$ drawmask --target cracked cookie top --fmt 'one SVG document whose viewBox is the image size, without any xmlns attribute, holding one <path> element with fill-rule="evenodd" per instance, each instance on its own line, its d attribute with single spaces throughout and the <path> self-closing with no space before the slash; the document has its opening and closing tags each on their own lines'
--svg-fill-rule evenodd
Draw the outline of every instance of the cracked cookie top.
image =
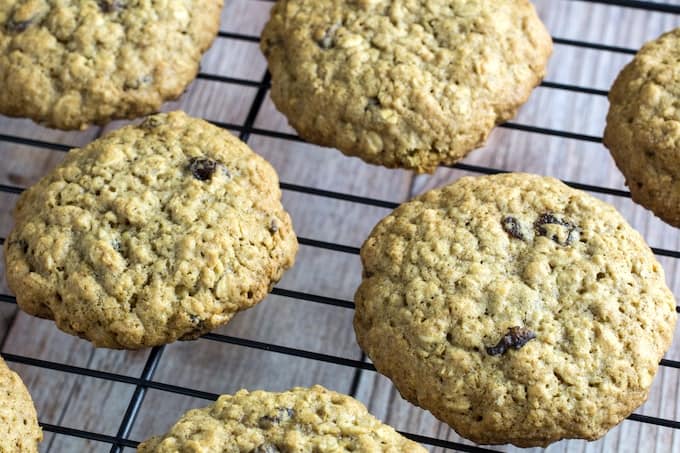
<svg viewBox="0 0 680 453">
<path fill-rule="evenodd" d="M 336 453 L 351 452 L 374 453 L 426 453 L 425 449 L 398 434 L 393 428 L 383 424 L 369 413 L 361 403 L 351 397 L 327 390 L 319 385 L 309 388 L 297 388 L 279 393 L 241 390 L 234 395 L 223 395 L 210 407 L 188 411 L 164 436 L 151 438 L 139 446 L 139 453 L 167 453 L 181 451 L 229 452 L 238 453 L 294 453 L 331 452 Z"/>
<path fill-rule="evenodd" d="M 522 447 L 544 445 L 563 438 L 599 438 L 645 400 L 661 359 L 670 344 L 676 321 L 675 301 L 665 282 L 664 273 L 649 247 L 612 206 L 550 178 L 524 174 L 506 174 L 462 179 L 442 189 L 430 191 L 397 209 L 377 225 L 360 251 L 365 275 L 355 297 L 356 309 L 354 324 L 358 340 L 379 371 L 389 377 L 406 399 L 430 411 L 462 435 L 478 443 L 513 443 Z"/>
<path fill-rule="evenodd" d="M 271 96 L 277 107 L 302 137 L 317 144 L 336 147 L 346 154 L 360 157 L 370 163 L 432 172 L 438 164 L 452 164 L 474 148 L 481 146 L 494 126 L 514 116 L 518 107 L 526 101 L 531 91 L 542 79 L 552 47 L 551 38 L 528 0 L 283 0 L 276 3 L 262 35 L 261 47 L 268 60 L 272 79 Z"/>
<path fill-rule="evenodd" d="M 97 346 L 134 349 L 194 338 L 230 320 L 235 313 L 261 301 L 286 269 L 292 266 L 298 246 L 289 215 L 283 210 L 277 176 L 272 166 L 227 131 L 179 112 L 148 117 L 140 126 L 130 126 L 111 133 L 81 149 L 71 150 L 59 166 L 20 196 L 15 211 L 15 227 L 5 243 L 7 279 L 20 307 L 29 313 L 54 320 L 60 329 L 87 339 Z"/>
<path fill-rule="evenodd" d="M 672 225 L 680 228 L 680 27 L 646 44 L 618 76 L 609 94 L 610 106 L 604 140 L 617 165 L 624 175 L 634 200 L 652 211 L 660 218 Z"/>
<path fill-rule="evenodd" d="M 218 30 L 223 0 L 0 0 L 0 113 L 11 116 L 28 117 L 47 126 L 63 129 L 81 129 L 92 123 L 103 124 L 115 118 L 133 118 L 157 111 L 164 101 L 178 97 L 196 75 L 202 54 L 210 45 Z"/>
</svg>

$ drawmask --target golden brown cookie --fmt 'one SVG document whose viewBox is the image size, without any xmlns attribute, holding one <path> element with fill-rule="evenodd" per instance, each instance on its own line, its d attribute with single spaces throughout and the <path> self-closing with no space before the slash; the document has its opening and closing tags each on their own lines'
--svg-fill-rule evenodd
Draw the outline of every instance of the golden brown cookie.
<svg viewBox="0 0 680 453">
<path fill-rule="evenodd" d="M 652 211 L 667 223 L 680 228 L 680 27 L 645 45 L 619 75 L 609 94 L 610 106 L 604 138 L 604 143 L 609 149 L 618 167 L 624 174 L 634 200 Z"/>
<path fill-rule="evenodd" d="M 38 443 L 43 439 L 42 432 L 38 424 L 36 411 L 29 393 L 19 376 L 7 367 L 6 363 L 0 357 L 0 453 L 38 453 Z"/>
<path fill-rule="evenodd" d="M 0 113 L 11 116 L 28 117 L 47 126 L 65 129 L 81 129 L 92 123 L 103 124 L 115 118 L 133 118 L 157 111 L 164 101 L 177 98 L 197 74 L 202 53 L 209 47 L 217 33 L 223 0 L 146 1 L 142 0 L 90 0 L 68 1 L 46 0 L 1 0 L 0 8 Z"/>
<path fill-rule="evenodd" d="M 163 437 L 154 437 L 139 445 L 138 453 L 167 453 L 183 451 L 250 453 L 337 453 L 350 452 L 373 453 L 426 453 L 425 449 L 398 434 L 393 428 L 383 424 L 369 413 L 361 403 L 350 397 L 326 389 L 320 386 L 308 388 L 297 388 L 281 393 L 242 390 L 233 395 L 223 395 L 210 407 L 188 411 Z"/>
<path fill-rule="evenodd" d="M 302 138 L 320 145 L 336 147 L 346 154 L 359 157 L 370 163 L 430 172 L 441 164 L 452 164 L 483 143 L 494 126 L 511 118 L 541 80 L 552 48 L 551 38 L 528 0 L 420 0 L 414 1 L 362 0 L 358 1 L 314 0 L 280 0 L 273 6 L 270 19 L 262 34 L 261 47 L 268 60 L 272 79 L 271 98 Z"/>
<path fill-rule="evenodd" d="M 7 279 L 20 307 L 32 315 L 53 319 L 61 330 L 88 339 L 97 346 L 135 349 L 196 337 L 229 321 L 236 313 L 261 301 L 287 268 L 292 267 L 298 246 L 289 215 L 283 210 L 277 176 L 272 166 L 227 131 L 179 112 L 148 117 L 140 126 L 128 126 L 97 140 L 82 149 L 71 150 L 61 165 L 20 196 L 15 211 L 16 224 L 5 244 Z"/>
<path fill-rule="evenodd" d="M 479 443 L 495 444 L 512 443 L 521 447 L 542 446 L 564 438 L 597 439 L 622 420 L 646 399 L 661 358 L 670 345 L 676 321 L 676 303 L 664 280 L 664 271 L 643 239 L 613 207 L 554 179 L 523 173 L 460 179 L 452 185 L 427 193 L 403 205 L 379 223 L 361 249 L 365 277 L 355 296 L 356 310 L 354 324 L 358 342 L 379 371 L 392 380 L 404 398 L 428 410 L 465 437 Z"/>
</svg>

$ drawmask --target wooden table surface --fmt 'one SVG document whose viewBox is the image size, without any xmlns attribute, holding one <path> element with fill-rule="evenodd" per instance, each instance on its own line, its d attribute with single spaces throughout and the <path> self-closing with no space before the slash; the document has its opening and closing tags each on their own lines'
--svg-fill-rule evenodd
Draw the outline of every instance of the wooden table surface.
<svg viewBox="0 0 680 453">
<path fill-rule="evenodd" d="M 253 102 L 267 91 L 259 86 L 267 67 L 255 40 L 232 35 L 257 36 L 266 20 L 272 2 L 252 0 L 228 0 L 222 16 L 222 35 L 203 59 L 201 73 L 255 82 L 246 85 L 200 77 L 180 100 L 166 105 L 165 111 L 180 108 L 196 116 L 240 127 L 255 119 L 248 143 L 275 166 L 284 185 L 284 204 L 292 216 L 299 237 L 347 246 L 339 250 L 302 244 L 295 266 L 278 285 L 279 291 L 217 332 L 225 336 L 172 344 L 154 353 L 161 354 L 152 381 L 214 394 L 233 392 L 241 388 L 277 390 L 319 384 L 344 393 L 354 392 L 379 418 L 406 432 L 468 444 L 430 414 L 403 401 L 388 380 L 369 370 L 358 370 L 351 365 L 362 358 L 352 330 L 352 308 L 280 291 L 286 290 L 350 301 L 360 280 L 360 264 L 356 251 L 375 223 L 390 211 L 376 203 L 305 193 L 301 186 L 391 202 L 402 202 L 421 192 L 487 169 L 533 172 L 606 189 L 626 190 L 622 176 L 597 138 L 602 134 L 608 104 L 605 93 L 541 86 L 512 123 L 546 129 L 545 133 L 518 128 L 498 128 L 484 148 L 471 154 L 458 168 L 441 168 L 434 175 L 416 176 L 409 172 L 375 167 L 337 152 L 292 140 L 284 134 L 293 133 L 266 95 L 258 112 L 252 111 Z M 19 313 L 13 303 L 0 303 L 0 340 L 11 367 L 20 373 L 33 395 L 41 422 L 102 435 L 83 434 L 105 440 L 121 431 L 121 421 L 133 397 L 140 395 L 136 386 L 125 382 L 141 376 L 150 353 L 96 350 L 86 342 L 59 332 L 52 323 Z M 680 15 L 574 0 L 536 0 L 536 7 L 553 35 L 558 39 L 545 81 L 607 91 L 619 70 L 632 56 L 624 51 L 575 45 L 570 40 L 633 49 L 664 31 L 680 26 Z M 124 123 L 68 133 L 42 128 L 27 120 L 0 118 L 0 184 L 22 188 L 33 183 L 63 158 L 64 153 L 44 143 L 79 146 Z M 546 449 L 551 452 L 680 451 L 680 430 L 628 419 L 597 442 L 562 441 Z M 135 442 L 165 431 L 185 410 L 210 403 L 197 392 L 192 396 L 150 388 L 127 437 Z M 654 248 L 680 250 L 680 234 L 621 194 L 596 191 L 592 194 L 614 204 Z M 635 413 L 675 421 L 680 420 L 680 369 L 662 366 L 648 401 Z M 108 452 L 112 444 L 46 430 L 42 452 Z M 0 193 L 0 237 L 6 237 L 11 227 L 10 213 L 17 195 L 6 190 Z M 659 256 L 676 297 L 680 295 L 680 270 L 678 258 Z M 72 369 L 56 370 L 12 359 L 11 354 L 43 360 L 42 365 L 64 364 L 89 370 L 84 377 Z M 288 354 L 256 348 L 259 342 L 290 348 Z M 680 361 L 680 343 L 677 339 L 665 358 Z M 305 350 L 320 354 L 326 361 L 305 357 Z M 219 340 L 245 339 L 245 346 Z M 509 447 L 492 447 L 492 451 L 516 451 Z M 0 294 L 10 294 L 3 280 Z M 680 0 L 658 2 L 680 6 Z M 427 444 L 431 451 L 445 450 Z"/>
</svg>

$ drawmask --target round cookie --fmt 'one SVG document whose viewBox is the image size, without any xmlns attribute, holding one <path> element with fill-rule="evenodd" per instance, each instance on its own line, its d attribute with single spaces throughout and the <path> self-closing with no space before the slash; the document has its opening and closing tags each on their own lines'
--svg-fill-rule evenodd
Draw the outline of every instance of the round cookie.
<svg viewBox="0 0 680 453">
<path fill-rule="evenodd" d="M 32 315 L 55 320 L 60 329 L 87 339 L 97 346 L 133 349 L 164 344 L 179 339 L 192 339 L 229 321 L 236 313 L 261 301 L 287 268 L 292 267 L 298 246 L 289 215 L 281 208 L 278 178 L 273 167 L 227 131 L 179 112 L 148 117 L 140 126 L 127 126 L 81 148 L 70 151 L 61 165 L 20 196 L 15 211 L 15 227 L 5 243 L 7 279 L 20 307 Z"/>
<path fill-rule="evenodd" d="M 82 0 L 69 2 L 50 0 L 7 0 L 0 2 L 0 87 L 0 113 L 11 116 L 28 117 L 47 126 L 63 129 L 81 129 L 92 123 L 103 124 L 115 118 L 133 118 L 157 111 L 164 101 L 177 98 L 196 76 L 202 54 L 211 44 L 218 30 L 223 0 L 146 1 L 142 0 Z"/>
<path fill-rule="evenodd" d="M 610 106 L 604 138 L 604 143 L 609 149 L 618 167 L 625 176 L 634 201 L 653 211 L 656 215 L 669 224 L 680 227 L 680 27 L 645 45 L 618 76 L 609 94 Z"/>
<path fill-rule="evenodd" d="M 261 47 L 268 60 L 272 79 L 271 96 L 276 106 L 304 139 L 320 145 L 336 147 L 346 154 L 389 167 L 402 167 L 430 173 L 440 164 L 452 164 L 483 143 L 494 126 L 511 118 L 541 80 L 552 48 L 551 38 L 528 0 L 426 0 L 408 1 L 368 0 L 352 1 L 320 0 L 283 0 L 276 3 L 262 35 Z"/>
<path fill-rule="evenodd" d="M 359 343 L 379 371 L 392 380 L 404 398 L 428 410 L 465 437 L 479 443 L 543 446 L 563 438 L 596 439 L 622 420 L 646 399 L 660 360 L 670 345 L 676 320 L 675 301 L 664 280 L 664 272 L 641 236 L 609 205 L 554 179 L 525 174 L 509 174 L 462 179 L 447 187 L 427 193 L 403 205 L 379 223 L 361 249 L 365 277 L 356 294 L 355 332 Z"/>
<path fill-rule="evenodd" d="M 0 357 L 0 453 L 38 453 L 38 444 L 43 438 L 42 432 L 38 424 L 36 411 L 29 393 L 19 376 L 8 368 L 4 360 Z"/>
<path fill-rule="evenodd" d="M 234 395 L 222 395 L 212 406 L 187 412 L 164 436 L 151 438 L 138 446 L 138 453 L 165 453 L 185 451 L 260 453 L 322 452 L 403 453 L 426 453 L 425 449 L 400 435 L 391 427 L 383 424 L 369 413 L 361 403 L 350 397 L 326 389 L 320 386 L 308 388 L 297 388 L 280 393 L 241 390 Z"/>
</svg>

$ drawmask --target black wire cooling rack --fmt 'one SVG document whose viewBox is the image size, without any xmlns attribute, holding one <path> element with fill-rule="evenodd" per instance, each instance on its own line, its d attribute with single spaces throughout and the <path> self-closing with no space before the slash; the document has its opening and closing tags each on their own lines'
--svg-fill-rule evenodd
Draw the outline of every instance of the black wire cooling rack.
<svg viewBox="0 0 680 453">
<path fill-rule="evenodd" d="M 44 431 L 109 444 L 111 453 L 117 453 L 126 448 L 135 448 L 139 443 L 129 438 L 147 392 L 151 389 L 213 401 L 220 395 L 191 388 L 154 381 L 154 374 L 162 360 L 164 349 L 164 346 L 152 348 L 139 377 L 135 377 L 14 354 L 1 353 L 5 360 L 43 369 L 131 385 L 135 388 L 115 436 L 41 422 Z M 247 87 L 255 87 L 257 91 L 244 122 L 240 124 L 211 121 L 217 125 L 237 133 L 242 141 L 247 142 L 252 134 L 284 140 L 303 141 L 296 135 L 255 127 L 255 121 L 265 100 L 270 84 L 270 76 L 267 71 L 259 81 L 202 73 L 198 74 L 199 79 Z M 214 333 L 209 333 L 202 338 L 212 341 L 350 367 L 355 369 L 350 393 L 353 397 L 357 392 L 360 374 L 364 370 L 376 371 L 373 365 L 367 362 L 365 356 L 356 360 L 263 342 Z M 282 190 L 294 192 L 381 208 L 394 208 L 399 204 L 388 201 L 289 183 L 281 182 Z M 680 4 L 627 0 L 576 0 L 671 14 L 680 14 Z M 498 127 L 601 144 L 602 137 L 508 122 Z M 350 309 L 355 308 L 352 301 L 275 287 L 271 294 L 283 297 Z M 424 445 L 466 452 L 492 452 L 496 450 L 410 433 L 401 433 Z M 62 144 L 0 133 L 0 142 L 24 145 L 59 152 L 67 152 L 71 147 Z M 638 49 L 607 45 L 585 41 L 552 37 L 555 44 L 633 55 Z M 340 253 L 358 255 L 360 248 L 298 236 L 299 244 Z M 544 81 L 541 86 L 545 88 L 575 92 L 598 96 L 607 96 L 607 91 L 582 86 Z M 680 421 L 632 413 L 628 419 L 642 423 L 680 430 Z M 568 181 L 564 182 L 575 188 L 603 194 L 631 198 L 628 191 Z M 478 174 L 494 174 L 505 171 L 488 167 L 459 163 L 449 167 Z M 259 36 L 220 31 L 218 35 L 219 39 L 259 42 Z M 655 255 L 680 259 L 680 251 L 653 247 Z M 20 194 L 25 188 L 0 184 L 0 193 Z M 680 369 L 680 361 L 663 359 L 660 364 L 664 367 Z M 0 303 L 17 304 L 14 296 L 0 293 Z M 5 238 L 0 237 L 0 245 L 4 244 Z M 680 305 L 675 310 L 680 312 Z"/>
</svg>

